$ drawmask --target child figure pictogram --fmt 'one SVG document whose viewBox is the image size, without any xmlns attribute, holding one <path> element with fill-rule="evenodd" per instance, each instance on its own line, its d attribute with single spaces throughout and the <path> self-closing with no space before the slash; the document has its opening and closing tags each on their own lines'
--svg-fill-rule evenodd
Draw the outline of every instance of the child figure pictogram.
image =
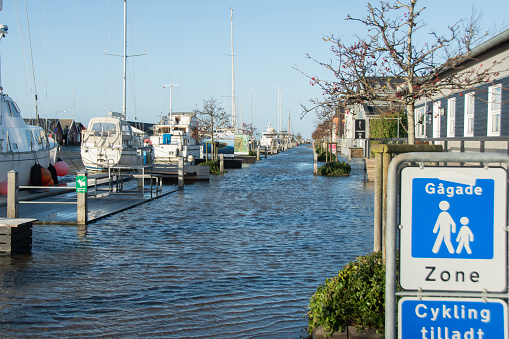
<svg viewBox="0 0 509 339">
<path fill-rule="evenodd" d="M 461 224 L 463 225 L 458 233 L 458 235 L 456 241 L 458 242 L 458 246 L 456 252 L 458 254 L 460 254 L 464 247 L 468 254 L 472 254 L 472 252 L 470 246 L 470 242 L 474 242 L 474 236 L 472 232 L 468 226 L 469 220 L 467 217 L 462 217 L 460 220 Z"/>
</svg>

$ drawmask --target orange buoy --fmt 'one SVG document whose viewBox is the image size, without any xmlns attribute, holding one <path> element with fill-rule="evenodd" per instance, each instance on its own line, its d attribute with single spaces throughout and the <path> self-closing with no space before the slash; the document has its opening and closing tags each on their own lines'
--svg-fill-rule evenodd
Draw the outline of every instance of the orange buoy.
<svg viewBox="0 0 509 339">
<path fill-rule="evenodd" d="M 41 179 L 42 186 L 53 186 L 54 183 L 52 178 L 51 173 L 47 168 L 41 167 Z"/>
</svg>

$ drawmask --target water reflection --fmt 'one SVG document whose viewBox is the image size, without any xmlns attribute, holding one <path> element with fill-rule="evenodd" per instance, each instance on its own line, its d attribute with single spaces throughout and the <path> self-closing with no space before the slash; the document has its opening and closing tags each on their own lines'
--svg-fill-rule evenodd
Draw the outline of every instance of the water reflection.
<svg viewBox="0 0 509 339">
<path fill-rule="evenodd" d="M 372 250 L 373 188 L 362 181 L 362 163 L 354 161 L 352 176 L 343 178 L 314 177 L 311 149 L 302 146 L 238 170 L 231 170 L 222 177 L 213 177 L 210 182 L 185 186 L 185 191 L 167 196 L 89 225 L 87 229 L 61 226 L 36 226 L 33 235 L 34 243 L 32 256 L 0 257 L 0 321 L 3 337 L 61 337 L 73 334 L 85 336 L 132 336 L 178 338 L 182 337 L 297 338 L 305 336 L 307 304 L 311 295 L 326 278 L 334 275 L 347 261 Z"/>
</svg>

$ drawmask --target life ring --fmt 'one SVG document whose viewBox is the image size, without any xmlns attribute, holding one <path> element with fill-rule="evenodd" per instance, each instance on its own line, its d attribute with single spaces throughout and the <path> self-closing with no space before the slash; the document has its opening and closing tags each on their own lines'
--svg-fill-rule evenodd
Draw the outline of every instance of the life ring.
<svg viewBox="0 0 509 339">
<path fill-rule="evenodd" d="M 146 138 L 144 141 L 145 145 L 146 144 L 152 145 L 152 142 L 150 138 Z"/>
</svg>

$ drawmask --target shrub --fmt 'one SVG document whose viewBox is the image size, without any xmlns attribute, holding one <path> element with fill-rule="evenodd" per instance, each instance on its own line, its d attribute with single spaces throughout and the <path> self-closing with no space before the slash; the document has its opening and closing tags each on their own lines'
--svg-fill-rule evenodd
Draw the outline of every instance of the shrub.
<svg viewBox="0 0 509 339">
<path fill-rule="evenodd" d="M 252 150 L 249 151 L 249 156 L 256 156 L 257 154 L 257 152 Z"/>
<path fill-rule="evenodd" d="M 320 175 L 349 175 L 351 171 L 351 166 L 346 162 L 330 162 L 318 168 L 317 173 Z"/>
<path fill-rule="evenodd" d="M 204 166 L 208 165 L 210 170 L 209 171 L 210 174 L 220 174 L 220 166 L 219 161 L 214 161 L 210 160 L 199 164 Z"/>
<path fill-rule="evenodd" d="M 349 326 L 374 327 L 381 330 L 384 328 L 385 314 L 385 266 L 383 262 L 381 253 L 377 252 L 366 256 L 360 257 L 346 265 L 335 277 L 327 279 L 323 285 L 319 287 L 310 300 L 308 316 L 309 321 L 308 332 L 311 333 L 322 325 L 329 334 L 342 330 Z"/>
<path fill-rule="evenodd" d="M 320 152 L 319 151 L 317 160 L 320 162 L 325 162 L 327 158 L 330 161 L 335 161 L 336 159 L 336 155 L 331 152 L 327 153 L 329 154 L 327 156 L 325 150 L 324 152 Z"/>
</svg>

